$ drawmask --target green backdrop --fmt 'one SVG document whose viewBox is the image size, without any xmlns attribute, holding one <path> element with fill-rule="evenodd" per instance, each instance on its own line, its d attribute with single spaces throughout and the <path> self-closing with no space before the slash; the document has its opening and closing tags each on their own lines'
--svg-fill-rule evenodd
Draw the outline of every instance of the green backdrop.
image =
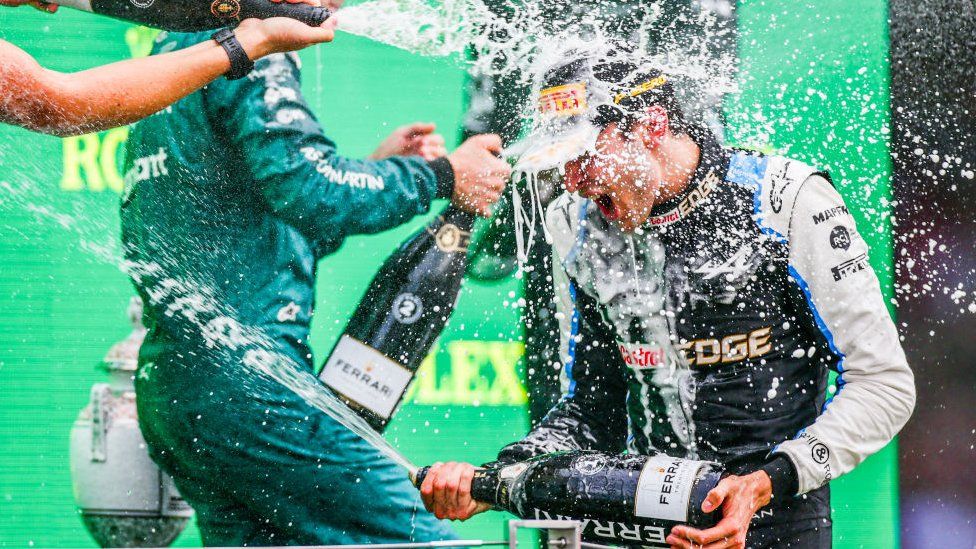
<svg viewBox="0 0 976 549">
<path fill-rule="evenodd" d="M 891 188 L 887 2 L 865 0 L 822 0 L 814 2 L 745 1 L 740 3 L 739 81 L 740 93 L 727 104 L 734 140 L 744 145 L 769 147 L 827 169 L 853 212 L 859 229 L 871 248 L 870 257 L 889 303 L 893 295 L 891 221 Z M 836 547 L 894 547 L 898 546 L 897 448 L 894 442 L 859 466 L 854 472 L 831 483 Z"/>
<path fill-rule="evenodd" d="M 0 125 L 0 546 L 79 547 L 93 546 L 74 511 L 68 469 L 68 432 L 77 412 L 87 402 L 89 386 L 106 378 L 94 368 L 111 344 L 129 333 L 124 310 L 132 289 L 117 266 L 117 204 L 121 181 L 118 170 L 126 129 L 62 140 Z M 890 295 L 891 248 L 889 218 L 887 7 L 884 2 L 826 0 L 816 3 L 746 1 L 740 4 L 740 93 L 728 100 L 734 140 L 743 145 L 778 149 L 828 167 L 857 214 L 860 228 L 873 247 L 872 258 Z M 389 430 L 389 438 L 416 464 L 448 459 L 487 461 L 500 446 L 525 432 L 524 391 L 516 380 L 520 352 L 516 284 L 510 281 L 490 286 L 468 284 L 450 324 L 405 406 Z M 305 91 L 327 131 L 346 155 L 364 155 L 395 126 L 416 120 L 434 121 L 450 143 L 454 141 L 462 109 L 462 72 L 452 60 L 425 58 L 342 34 L 336 43 L 303 52 Z M 31 52 L 45 67 L 68 72 L 143 53 L 150 33 L 122 23 L 65 10 L 54 17 L 25 9 L 0 9 L 0 37 Z M 897 545 L 897 479 L 895 449 L 889 448 L 834 484 L 835 538 L 838 547 L 892 547 Z M 375 237 L 356 237 L 320 266 L 322 305 L 317 311 L 313 342 L 318 361 L 327 353 L 383 256 L 422 221 Z M 463 537 L 501 539 L 504 515 L 488 513 L 458 527 Z M 199 543 L 192 526 L 176 542 L 186 547 Z"/>
</svg>

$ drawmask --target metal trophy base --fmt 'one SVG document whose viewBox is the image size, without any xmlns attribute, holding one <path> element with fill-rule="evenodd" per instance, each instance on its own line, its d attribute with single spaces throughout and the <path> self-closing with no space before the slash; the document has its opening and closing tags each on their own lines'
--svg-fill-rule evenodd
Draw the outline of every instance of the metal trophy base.
<svg viewBox="0 0 976 549">
<path fill-rule="evenodd" d="M 82 521 L 98 545 L 102 547 L 123 547 L 127 548 L 144 547 L 168 547 L 183 530 L 190 518 L 185 517 L 131 517 L 82 514 Z"/>
</svg>

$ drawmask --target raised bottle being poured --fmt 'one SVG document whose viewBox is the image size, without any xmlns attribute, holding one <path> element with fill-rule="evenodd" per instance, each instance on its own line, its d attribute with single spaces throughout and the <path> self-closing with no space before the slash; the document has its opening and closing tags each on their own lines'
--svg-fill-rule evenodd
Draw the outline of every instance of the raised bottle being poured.
<svg viewBox="0 0 976 549">
<path fill-rule="evenodd" d="M 709 528 L 718 522 L 718 512 L 705 514 L 700 508 L 709 492 L 717 485 L 723 474 L 721 466 L 715 463 L 670 457 L 662 454 L 653 456 L 603 453 L 588 450 L 549 454 L 506 466 L 476 470 L 472 485 L 472 498 L 526 519 L 569 519 L 582 521 L 584 539 L 631 545 L 664 544 L 673 526 L 685 523 L 697 528 Z M 423 466 L 414 477 L 419 489 L 429 469 Z"/>
<path fill-rule="evenodd" d="M 56 0 L 56 4 L 142 24 L 151 27 L 170 31 L 191 32 L 214 29 L 234 25 L 246 18 L 290 17 L 312 26 L 319 26 L 332 14 L 329 10 L 303 3 L 275 2 L 271 0 Z"/>
<path fill-rule="evenodd" d="M 394 414 L 417 370 L 454 310 L 467 264 L 467 251 L 474 215 L 449 205 L 433 222 L 406 240 L 384 263 L 375 276 L 320 373 L 319 378 L 377 430 L 382 431 Z"/>
</svg>

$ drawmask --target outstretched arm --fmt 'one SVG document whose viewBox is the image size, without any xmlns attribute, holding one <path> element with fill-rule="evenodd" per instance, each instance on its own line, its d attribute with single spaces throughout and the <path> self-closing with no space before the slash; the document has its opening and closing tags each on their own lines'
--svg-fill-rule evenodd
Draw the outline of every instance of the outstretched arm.
<svg viewBox="0 0 976 549">
<path fill-rule="evenodd" d="M 145 58 L 127 60 L 75 73 L 62 73 L 43 68 L 28 54 L 10 43 L 0 40 L 0 121 L 59 136 L 82 134 L 131 123 L 156 112 L 193 92 L 224 74 L 230 67 L 229 57 L 216 41 L 207 41 L 182 50 Z M 332 41 L 335 21 L 329 20 L 320 27 L 314 28 L 284 17 L 264 20 L 246 20 L 234 31 L 251 60 L 273 53 L 298 49 L 312 44 Z"/>
<path fill-rule="evenodd" d="M 339 155 L 335 144 L 325 134 L 301 91 L 299 63 L 294 55 L 274 55 L 261 60 L 247 77 L 239 80 L 215 83 L 204 91 L 210 120 L 241 155 L 241 163 L 271 212 L 304 234 L 317 250 L 323 251 L 339 244 L 346 237 L 355 234 L 371 234 L 397 226 L 428 210 L 434 198 L 452 198 L 455 205 L 472 212 L 487 213 L 502 191 L 509 172 L 508 164 L 492 155 L 501 148 L 498 136 L 481 135 L 469 139 L 449 156 L 427 160 L 419 156 L 394 156 L 378 160 L 364 160 Z"/>
<path fill-rule="evenodd" d="M 51 4 L 40 0 L 0 0 L 0 6 L 11 7 L 30 6 L 42 11 L 49 13 L 55 13 L 59 7 L 55 4 Z"/>
</svg>

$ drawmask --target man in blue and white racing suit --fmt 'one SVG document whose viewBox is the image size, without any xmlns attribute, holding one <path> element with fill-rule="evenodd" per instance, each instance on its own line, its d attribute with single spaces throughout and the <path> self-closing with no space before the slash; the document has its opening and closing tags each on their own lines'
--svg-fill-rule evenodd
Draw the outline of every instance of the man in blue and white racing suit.
<svg viewBox="0 0 976 549">
<path fill-rule="evenodd" d="M 508 463 L 555 451 L 577 449 L 669 455 L 721 462 L 729 472 L 702 505 L 706 512 L 721 508 L 722 521 L 705 531 L 677 525 L 665 539 L 641 540 L 676 547 L 831 547 L 829 483 L 889 443 L 909 418 L 915 399 L 913 379 L 856 223 L 826 174 L 793 159 L 721 148 L 707 130 L 685 122 L 666 75 L 630 62 L 608 61 L 598 55 L 582 55 L 547 72 L 539 89 L 542 120 L 529 138 L 535 144 L 521 158 L 534 169 L 563 167 L 565 192 L 549 206 L 545 223 L 551 235 L 563 338 L 565 396 L 524 439 L 501 449 L 499 462 Z M 470 498 L 471 464 L 451 463 L 436 465 L 421 487 L 425 503 L 438 517 L 464 519 L 488 507 Z M 837 391 L 825 400 L 829 369 L 837 372 Z"/>
</svg>

